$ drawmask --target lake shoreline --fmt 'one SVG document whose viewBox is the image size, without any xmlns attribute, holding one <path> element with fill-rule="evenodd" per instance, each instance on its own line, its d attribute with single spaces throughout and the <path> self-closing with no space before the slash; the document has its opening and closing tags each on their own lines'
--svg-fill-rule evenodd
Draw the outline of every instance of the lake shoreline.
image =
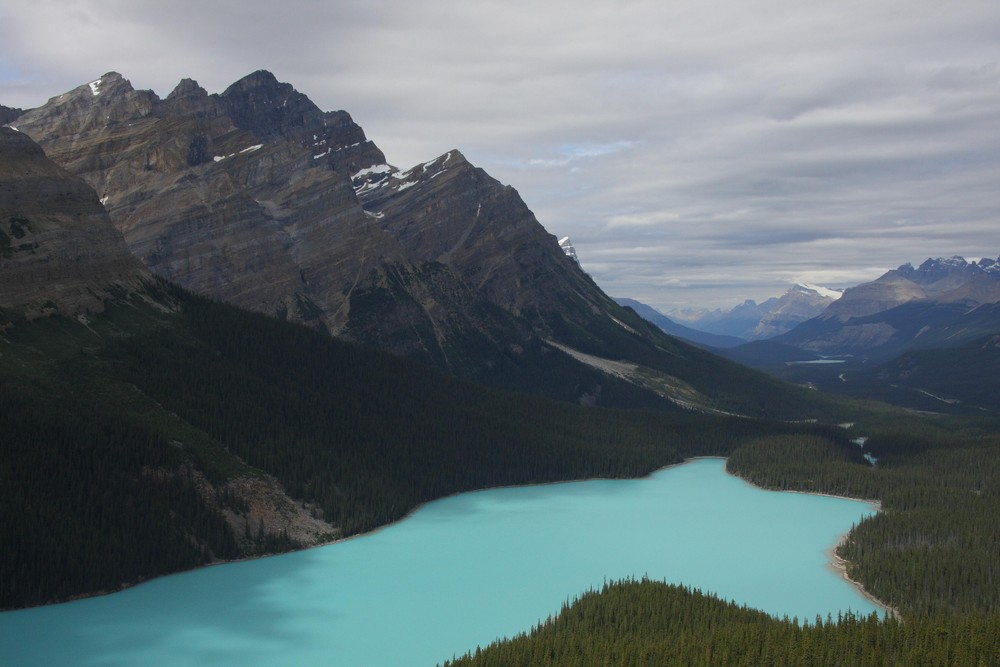
<svg viewBox="0 0 1000 667">
<path fill-rule="evenodd" d="M 849 531 L 840 535 L 836 543 L 827 550 L 826 554 L 829 559 L 827 565 L 828 569 L 838 574 L 861 594 L 864 598 L 896 619 L 901 619 L 901 614 L 896 608 L 889 605 L 872 594 L 859 582 L 851 578 L 847 572 L 847 565 L 848 561 L 837 554 L 837 549 L 849 538 Z M 753 487 L 769 491 L 794 493 L 847 500 L 862 502 L 871 506 L 876 512 L 880 512 L 882 505 L 880 500 L 874 499 L 865 499 L 836 494 L 765 487 L 759 486 L 727 470 L 726 473 L 742 480 Z M 724 457 L 699 457 L 703 458 L 726 458 Z"/>
<path fill-rule="evenodd" d="M 853 586 L 862 596 L 874 605 L 880 608 L 886 613 L 890 614 L 895 620 L 901 620 L 902 617 L 898 609 L 887 604 L 867 591 L 861 583 L 851 578 L 847 571 L 847 561 L 837 554 L 837 548 L 847 540 L 849 533 L 843 533 L 836 545 L 830 549 L 827 553 L 830 558 L 828 568 L 832 571 L 841 575 L 843 579 Z"/>
<path fill-rule="evenodd" d="M 505 489 L 573 484 L 594 481 L 625 480 L 640 480 L 649 478 L 659 472 L 701 460 L 717 460 L 726 461 L 729 457 L 708 455 L 690 457 L 678 462 L 664 465 L 638 477 L 595 477 L 486 487 L 456 492 L 419 503 L 399 518 L 365 532 L 302 546 L 288 551 L 269 553 L 235 559 L 220 560 L 179 571 L 153 576 L 132 582 L 124 583 L 115 588 L 73 596 L 66 599 L 27 607 L 0 610 L 0 614 L 63 604 L 110 595 L 157 580 L 218 566 L 255 561 L 334 545 L 374 535 L 408 519 L 427 505 L 456 496 Z M 874 605 L 899 618 L 898 611 L 872 595 L 860 583 L 847 576 L 846 561 L 836 554 L 836 550 L 849 536 L 845 532 L 827 552 L 829 557 L 828 568 L 839 573 L 865 598 Z M 881 510 L 881 501 L 825 493 L 761 487 L 738 475 L 731 473 L 724 468 L 724 473 L 740 480 L 755 488 L 763 490 L 821 496 L 868 503 L 876 512 Z"/>
</svg>

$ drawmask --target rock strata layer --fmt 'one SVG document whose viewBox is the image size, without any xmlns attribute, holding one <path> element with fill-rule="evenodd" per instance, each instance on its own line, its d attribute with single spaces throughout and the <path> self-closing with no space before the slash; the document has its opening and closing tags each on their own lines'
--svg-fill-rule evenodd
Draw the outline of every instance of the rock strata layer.
<svg viewBox="0 0 1000 667">
<path fill-rule="evenodd" d="M 72 315 L 103 310 L 105 300 L 141 289 L 152 277 L 130 253 L 119 232 L 115 230 L 105 210 L 90 186 L 49 160 L 41 149 L 25 134 L 3 126 L 0 130 L 0 297 L 0 308 L 24 309 L 30 316 L 56 312 Z"/>
<path fill-rule="evenodd" d="M 55 98 L 18 118 L 18 129 L 34 137 L 52 158 L 95 188 L 132 252 L 155 273 L 194 291 L 265 313 L 318 326 L 337 334 L 473 375 L 489 370 L 491 359 L 554 335 L 569 322 L 583 330 L 594 317 L 622 319 L 621 311 L 560 248 L 555 237 L 545 231 L 514 189 L 501 184 L 454 151 L 404 172 L 392 166 L 345 111 L 323 112 L 302 93 L 259 70 L 214 96 L 186 78 L 163 100 L 150 91 L 136 90 L 120 74 L 110 73 Z"/>
</svg>

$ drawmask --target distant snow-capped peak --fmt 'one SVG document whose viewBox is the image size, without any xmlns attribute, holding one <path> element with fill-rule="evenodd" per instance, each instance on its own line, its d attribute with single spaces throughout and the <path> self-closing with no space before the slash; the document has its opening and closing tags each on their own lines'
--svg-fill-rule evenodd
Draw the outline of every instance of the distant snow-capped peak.
<svg viewBox="0 0 1000 667">
<path fill-rule="evenodd" d="M 570 237 L 567 236 L 562 238 L 558 242 L 560 247 L 566 255 L 570 257 L 579 264 L 579 260 L 575 248 L 572 244 Z"/>
<path fill-rule="evenodd" d="M 837 290 L 807 283 L 798 283 L 796 286 L 806 291 L 812 291 L 823 297 L 835 300 L 839 299 L 843 294 L 842 290 Z"/>
</svg>

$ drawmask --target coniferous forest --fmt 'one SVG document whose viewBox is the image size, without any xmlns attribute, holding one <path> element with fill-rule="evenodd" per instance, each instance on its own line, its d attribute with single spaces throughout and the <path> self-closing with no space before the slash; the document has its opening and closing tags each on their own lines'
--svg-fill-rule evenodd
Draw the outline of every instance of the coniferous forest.
<svg viewBox="0 0 1000 667">
<path fill-rule="evenodd" d="M 168 289 L 177 312 L 165 312 L 142 302 L 123 302 L 83 321 L 53 316 L 29 322 L 7 314 L 3 328 L 0 362 L 0 432 L 4 433 L 0 476 L 0 608 L 28 606 L 116 588 L 146 578 L 211 562 L 295 547 L 288 537 L 252 526 L 236 532 L 223 515 L 246 511 L 228 489 L 234 479 L 273 477 L 289 495 L 337 528 L 334 537 L 359 533 L 398 519 L 422 502 L 470 489 L 601 476 L 636 477 L 694 454 L 725 454 L 745 438 L 817 428 L 663 411 L 594 410 L 546 399 L 481 388 L 375 350 L 337 341 L 324 334 Z"/>
<path fill-rule="evenodd" d="M 501 665 L 764 665 L 1000 665 L 1000 501 L 1000 441 L 994 421 L 944 420 L 913 415 L 905 419 L 871 415 L 866 426 L 873 435 L 866 440 L 794 435 L 767 436 L 746 441 L 731 452 L 726 469 L 762 487 L 827 493 L 881 501 L 881 511 L 854 528 L 836 553 L 846 561 L 847 574 L 895 611 L 891 615 L 861 617 L 849 614 L 836 619 L 778 619 L 682 587 L 647 581 L 616 582 L 582 596 L 532 632 L 482 648 L 446 664 L 450 667 Z"/>
<path fill-rule="evenodd" d="M 801 621 L 778 618 L 696 591 L 651 580 L 607 583 L 600 592 L 588 592 L 527 634 L 478 649 L 466 656 L 444 663 L 446 667 L 588 667 L 592 666 L 639 667 L 682 664 L 690 667 L 783 665 L 805 667 L 837 665 L 856 667 L 880 667 L 886 665 L 996 665 L 1000 659 L 1000 614 L 916 617 L 900 620 L 890 617 L 845 615 Z"/>
<path fill-rule="evenodd" d="M 728 455 L 728 470 L 762 487 L 827 493 L 879 500 L 883 511 L 855 527 L 838 551 L 850 576 L 899 613 L 885 618 L 775 619 L 679 588 L 650 582 L 623 582 L 584 596 L 530 634 L 476 652 L 454 664 L 998 664 L 1000 516 L 1000 427 L 994 418 L 905 414 L 885 406 L 830 403 L 827 413 L 854 424 L 790 423 L 708 415 L 668 408 L 636 411 L 593 408 L 478 387 L 368 348 L 338 342 L 327 335 L 207 301 L 162 285 L 158 304 L 124 297 L 101 314 L 74 319 L 55 316 L 27 321 L 14 312 L 0 315 L 0 609 L 29 606 L 117 588 L 154 576 L 208 563 L 302 546 L 284 534 L 259 528 L 239 530 L 226 518 L 247 513 L 244 501 L 229 491 L 232 480 L 273 478 L 295 500 L 336 527 L 330 538 L 361 532 L 400 518 L 423 501 L 474 488 L 601 476 L 638 476 L 695 455 Z"/>
</svg>

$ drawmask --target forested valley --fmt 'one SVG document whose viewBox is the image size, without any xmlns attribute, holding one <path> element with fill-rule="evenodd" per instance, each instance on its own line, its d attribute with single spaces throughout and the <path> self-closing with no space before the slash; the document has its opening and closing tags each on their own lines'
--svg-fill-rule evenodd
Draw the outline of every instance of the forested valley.
<svg viewBox="0 0 1000 667">
<path fill-rule="evenodd" d="M 122 299 L 101 315 L 75 319 L 53 316 L 29 321 L 7 312 L 0 321 L 0 431 L 4 435 L 0 463 L 0 609 L 28 606 L 109 590 L 150 577 L 212 562 L 305 546 L 280 531 L 269 532 L 247 514 L 246 499 L 231 491 L 235 481 L 273 477 L 302 507 L 336 527 L 323 541 L 372 529 L 400 518 L 422 502 L 474 488 L 596 477 L 634 477 L 697 454 L 727 455 L 740 442 L 766 434 L 823 433 L 823 427 L 710 416 L 686 412 L 595 409 L 476 386 L 382 352 L 338 341 L 319 332 L 194 297 L 166 285 L 158 300 L 173 304 L 168 311 L 139 299 Z M 224 519 L 235 514 L 245 518 L 242 531 Z"/>
<path fill-rule="evenodd" d="M 24 607 L 110 590 L 158 575 L 204 564 L 304 546 L 284 534 L 251 527 L 237 531 L 227 516 L 246 514 L 245 501 L 230 492 L 232 480 L 273 478 L 303 507 L 337 527 L 326 541 L 395 521 L 424 501 L 473 488 L 584 478 L 637 476 L 696 455 L 729 456 L 729 471 L 762 487 L 836 494 L 880 501 L 883 511 L 857 526 L 838 550 L 850 576 L 899 613 L 882 618 L 778 619 L 655 582 L 623 582 L 584 596 L 535 632 L 481 651 L 456 664 L 823 664 L 997 664 L 999 516 L 998 425 L 994 419 L 907 414 L 885 406 L 830 403 L 829 414 L 855 423 L 788 423 L 685 412 L 592 408 L 474 386 L 409 362 L 300 327 L 204 300 L 164 285 L 160 305 L 125 297 L 97 317 L 24 319 L 16 313 L 2 313 L 0 341 L 0 608 Z"/>
</svg>

